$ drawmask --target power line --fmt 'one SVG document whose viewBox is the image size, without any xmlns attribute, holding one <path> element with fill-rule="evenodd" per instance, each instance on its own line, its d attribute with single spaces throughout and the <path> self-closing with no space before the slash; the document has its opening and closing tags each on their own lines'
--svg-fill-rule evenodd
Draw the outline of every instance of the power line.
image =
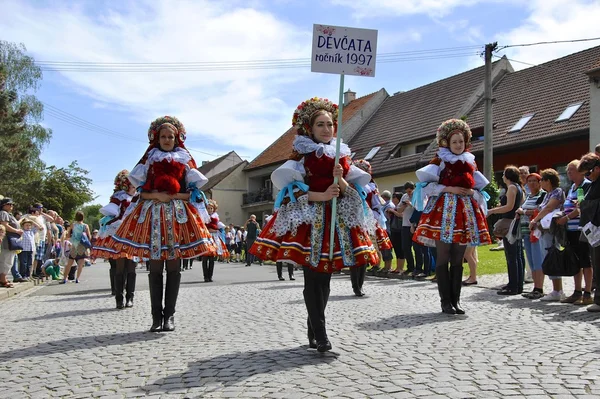
<svg viewBox="0 0 600 399">
<path fill-rule="evenodd" d="M 574 39 L 570 40 L 550 41 L 546 41 L 530 43 L 523 44 L 507 45 L 501 46 L 501 47 L 496 50 L 499 51 L 506 48 L 517 47 L 524 47 L 540 45 L 552 44 L 569 43 L 582 42 L 600 40 L 600 37 L 596 37 L 594 38 Z"/>
</svg>

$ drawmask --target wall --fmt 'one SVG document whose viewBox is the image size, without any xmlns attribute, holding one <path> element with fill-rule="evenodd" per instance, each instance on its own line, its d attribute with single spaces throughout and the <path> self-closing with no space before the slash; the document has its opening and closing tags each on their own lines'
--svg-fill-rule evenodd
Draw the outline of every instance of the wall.
<svg viewBox="0 0 600 399">
<path fill-rule="evenodd" d="M 219 206 L 218 213 L 221 221 L 226 224 L 232 223 L 236 224 L 244 223 L 246 219 L 243 211 L 241 207 L 242 203 L 242 196 L 246 191 L 246 177 L 243 171 L 248 162 L 243 162 L 228 176 L 211 189 L 212 193 L 212 198 L 217 201 Z"/>
<path fill-rule="evenodd" d="M 600 71 L 596 73 L 596 76 L 590 79 L 590 125 L 589 146 L 589 151 L 593 152 L 596 145 L 600 143 Z"/>
<path fill-rule="evenodd" d="M 418 181 L 414 172 L 407 172 L 409 173 L 404 173 L 382 177 L 376 177 L 375 182 L 377 183 L 378 187 L 380 193 L 385 190 L 389 190 L 393 195 L 394 187 L 402 186 L 408 181 L 416 182 Z"/>
<path fill-rule="evenodd" d="M 363 106 L 357 113 L 353 115 L 351 119 L 343 123 L 341 136 L 344 143 L 349 143 L 352 138 L 381 105 L 388 96 L 388 94 L 385 89 L 381 89 L 372 97 Z"/>
<path fill-rule="evenodd" d="M 233 152 L 230 154 L 216 165 L 215 167 L 204 175 L 209 178 L 219 173 L 223 172 L 237 164 L 244 162 L 237 153 Z"/>
</svg>

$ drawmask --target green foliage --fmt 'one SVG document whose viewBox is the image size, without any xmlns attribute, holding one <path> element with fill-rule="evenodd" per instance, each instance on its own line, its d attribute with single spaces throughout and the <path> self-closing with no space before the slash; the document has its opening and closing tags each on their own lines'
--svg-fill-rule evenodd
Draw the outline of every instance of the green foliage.
<svg viewBox="0 0 600 399">
<path fill-rule="evenodd" d="M 499 205 L 499 189 L 496 181 L 494 176 L 492 174 L 492 178 L 490 182 L 483 190 L 483 191 L 487 192 L 490 197 L 490 198 L 487 202 L 488 209 L 490 209 Z"/>
<path fill-rule="evenodd" d="M 99 211 L 102 205 L 98 204 L 94 204 L 92 205 L 85 206 L 81 209 L 84 214 L 84 223 L 88 224 L 91 230 L 100 228 L 99 221 L 103 216 Z"/>
</svg>

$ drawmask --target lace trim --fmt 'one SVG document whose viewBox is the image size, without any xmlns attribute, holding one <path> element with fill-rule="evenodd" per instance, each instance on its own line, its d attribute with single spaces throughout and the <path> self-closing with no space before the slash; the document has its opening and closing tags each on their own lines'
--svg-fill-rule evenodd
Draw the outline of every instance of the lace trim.
<svg viewBox="0 0 600 399">
<path fill-rule="evenodd" d="M 466 163 L 475 164 L 475 156 L 471 153 L 465 150 L 462 154 L 458 155 L 451 152 L 448 148 L 443 147 L 438 150 L 438 155 L 444 162 L 453 164 L 457 161 L 462 161 Z"/>
<path fill-rule="evenodd" d="M 290 231 L 292 234 L 296 233 L 299 226 L 305 223 L 312 224 L 315 216 L 315 209 L 308 201 L 308 193 L 299 197 L 296 202 L 290 202 L 281 206 L 277 212 L 276 220 L 270 231 L 279 237 L 283 236 Z"/>
<path fill-rule="evenodd" d="M 187 164 L 191 159 L 191 155 L 185 150 L 183 148 L 177 147 L 173 151 L 165 152 L 157 148 L 152 149 L 149 153 L 147 163 L 151 164 L 155 162 L 160 162 L 164 160 L 173 161 L 183 164 Z"/>
<path fill-rule="evenodd" d="M 336 150 L 336 146 L 334 145 L 314 142 L 311 138 L 304 136 L 296 136 L 293 146 L 296 151 L 301 154 L 306 154 L 310 153 L 315 152 L 319 159 L 323 154 L 331 158 L 335 158 Z M 349 156 L 351 153 L 350 149 L 343 141 L 340 145 L 340 156 Z"/>
<path fill-rule="evenodd" d="M 357 191 L 349 187 L 345 192 L 344 196 L 338 201 L 338 212 L 340 218 L 344 223 L 347 228 L 358 227 L 366 231 L 370 235 L 375 234 L 377 222 L 372 212 L 363 212 L 362 200 Z"/>
</svg>

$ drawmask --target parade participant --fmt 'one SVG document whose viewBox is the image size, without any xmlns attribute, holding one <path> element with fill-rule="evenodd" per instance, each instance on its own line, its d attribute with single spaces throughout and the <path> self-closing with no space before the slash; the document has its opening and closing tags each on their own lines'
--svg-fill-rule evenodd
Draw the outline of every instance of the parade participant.
<svg viewBox="0 0 600 399">
<path fill-rule="evenodd" d="M 210 222 L 207 223 L 206 226 L 211 235 L 217 251 L 216 255 L 207 255 L 202 257 L 202 264 L 204 280 L 206 282 L 212 282 L 212 276 L 213 278 L 215 260 L 217 256 L 227 258 L 229 254 L 225 243 L 222 239 L 219 229 L 222 224 L 219 219 L 219 216 L 217 212 L 218 206 L 217 201 L 210 199 L 206 207 L 207 211 L 210 217 Z"/>
<path fill-rule="evenodd" d="M 377 223 L 375 234 L 370 237 L 372 242 L 376 242 L 381 257 L 384 262 L 384 270 L 390 270 L 393 257 L 391 252 L 392 244 L 386 231 L 385 200 L 380 196 L 377 185 L 371 177 L 370 182 L 362 188 L 366 193 L 366 202 L 370 209 Z M 352 287 L 355 295 L 360 297 L 364 296 L 363 286 L 367 265 L 351 268 L 351 277 Z M 353 162 L 354 165 L 372 176 L 372 169 L 369 162 L 361 159 Z"/>
<path fill-rule="evenodd" d="M 195 162 L 183 144 L 186 137 L 184 125 L 175 117 L 163 116 L 152 122 L 148 131 L 149 147 L 144 155 L 129 175 L 130 182 L 141 192 L 139 201 L 131 213 L 124 218 L 116 233 L 107 240 L 106 248 L 122 253 L 129 258 L 136 256 L 142 259 L 150 259 L 149 285 L 152 314 L 152 324 L 150 332 L 175 330 L 174 319 L 175 309 L 181 278 L 180 266 L 182 258 L 189 258 L 206 255 L 213 255 L 216 251 L 210 235 L 204 224 L 201 210 L 204 205 L 202 201 L 196 201 L 200 196 L 199 188 L 209 180 L 197 170 Z M 163 311 L 163 271 L 166 266 L 165 302 Z"/>
<path fill-rule="evenodd" d="M 418 170 L 416 174 L 420 181 L 428 183 L 422 190 L 423 196 L 427 196 L 428 200 L 414 235 L 414 240 L 427 246 L 435 246 L 437 252 L 436 265 L 436 275 L 442 311 L 449 314 L 465 314 L 460 304 L 464 253 L 467 245 L 476 246 L 491 243 L 485 214 L 487 210 L 486 200 L 480 191 L 490 182 L 478 171 L 474 155 L 468 151 L 472 135 L 467 123 L 459 119 L 451 119 L 442 123 L 437 131 L 437 141 L 439 149 L 430 164 Z"/>
<path fill-rule="evenodd" d="M 132 198 L 136 191 L 136 187 L 133 186 L 129 180 L 129 171 L 121 170 L 114 179 L 114 189 L 109 203 L 98 211 L 104 216 L 100 221 L 100 231 L 96 242 L 91 253 L 92 258 L 103 258 L 109 260 L 110 268 L 109 273 L 111 285 L 111 294 L 115 296 L 117 310 L 126 307 L 133 307 L 133 302 L 136 280 L 136 262 L 126 256 L 126 255 L 106 247 L 105 244 L 118 229 L 122 223 L 124 215 L 131 203 Z M 123 290 L 125 286 L 126 293 L 125 297 L 126 303 L 124 304 Z"/>
<path fill-rule="evenodd" d="M 294 112 L 293 123 L 298 133 L 294 141 L 292 158 L 271 174 L 272 183 L 281 190 L 276 202 L 276 212 L 263 229 L 250 251 L 260 259 L 303 266 L 304 278 L 304 289 L 303 293 L 308 315 L 308 332 L 309 346 L 323 353 L 332 347 L 327 335 L 325 321 L 325 310 L 329 296 L 331 273 L 346 267 L 361 266 L 378 263 L 377 252 L 369 237 L 375 233 L 376 224 L 366 204 L 355 187 L 364 187 L 370 180 L 369 174 L 352 165 L 349 146 L 341 143 L 339 164 L 335 164 L 336 148 L 334 138 L 337 126 L 338 107 L 328 100 L 314 97 L 300 104 Z M 330 225 L 332 218 L 332 198 L 338 198 L 334 238 L 333 257 L 330 261 Z M 334 178 L 340 181 L 334 185 Z"/>
</svg>

